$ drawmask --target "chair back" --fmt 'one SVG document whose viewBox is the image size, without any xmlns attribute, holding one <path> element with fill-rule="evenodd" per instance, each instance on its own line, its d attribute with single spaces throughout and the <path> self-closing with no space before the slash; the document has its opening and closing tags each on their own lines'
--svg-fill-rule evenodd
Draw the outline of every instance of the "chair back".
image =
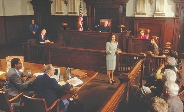
<svg viewBox="0 0 184 112">
<path fill-rule="evenodd" d="M 24 109 L 25 112 L 48 112 L 47 109 L 47 107 L 45 99 L 41 98 L 35 98 L 29 97 L 25 95 L 23 95 Z"/>
<path fill-rule="evenodd" d="M 13 108 L 11 107 L 11 103 L 9 102 L 7 97 L 4 91 L 0 91 L 0 110 L 2 110 L 6 112 L 13 112 Z"/>
</svg>

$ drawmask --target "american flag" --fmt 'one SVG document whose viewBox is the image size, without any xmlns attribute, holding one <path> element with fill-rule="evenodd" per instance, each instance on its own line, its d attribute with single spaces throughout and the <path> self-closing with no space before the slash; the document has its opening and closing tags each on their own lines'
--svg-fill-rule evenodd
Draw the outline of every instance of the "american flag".
<svg viewBox="0 0 184 112">
<path fill-rule="evenodd" d="M 83 31 L 83 14 L 82 10 L 81 1 L 80 2 L 79 14 L 78 23 L 78 29 L 79 31 Z"/>
</svg>

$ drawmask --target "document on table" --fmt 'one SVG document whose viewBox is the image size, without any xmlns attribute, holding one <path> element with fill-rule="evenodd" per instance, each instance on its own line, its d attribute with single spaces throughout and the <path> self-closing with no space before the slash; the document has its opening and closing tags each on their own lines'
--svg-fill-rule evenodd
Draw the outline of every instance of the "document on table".
<svg viewBox="0 0 184 112">
<path fill-rule="evenodd" d="M 73 85 L 74 87 L 79 85 L 83 84 L 83 81 L 76 77 L 74 77 L 66 81 L 68 82 L 68 83 Z"/>
</svg>

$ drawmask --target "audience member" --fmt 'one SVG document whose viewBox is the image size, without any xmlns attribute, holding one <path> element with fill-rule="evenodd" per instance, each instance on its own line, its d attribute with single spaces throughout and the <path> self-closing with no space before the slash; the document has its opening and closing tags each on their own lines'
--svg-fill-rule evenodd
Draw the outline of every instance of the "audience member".
<svg viewBox="0 0 184 112">
<path fill-rule="evenodd" d="M 141 29 L 140 33 L 137 38 L 144 39 L 148 39 L 148 36 L 144 34 L 144 31 L 142 30 Z"/>
<path fill-rule="evenodd" d="M 100 29 L 101 32 L 111 32 L 111 30 L 109 26 L 108 27 L 109 22 L 107 20 L 106 22 L 105 20 L 104 25 L 101 26 Z"/>
<path fill-rule="evenodd" d="M 153 97 L 150 102 L 151 106 L 151 107 L 149 112 L 168 112 L 168 105 L 165 100 L 162 99 L 162 98 L 155 96 L 157 97 Z"/>
<path fill-rule="evenodd" d="M 44 28 L 41 32 L 41 33 L 38 38 L 38 41 L 39 43 L 44 42 L 50 42 L 48 38 L 47 38 L 45 34 L 46 34 L 46 30 Z"/>
<path fill-rule="evenodd" d="M 22 92 L 26 95 L 29 96 L 33 95 L 34 92 L 29 90 L 28 89 L 28 85 L 32 83 L 35 79 L 36 77 L 31 74 L 25 73 L 18 71 L 22 68 L 22 64 L 19 58 L 13 58 L 11 61 L 11 67 L 8 72 L 6 76 L 6 81 L 4 87 L 4 89 L 9 99 L 10 99 L 15 96 L 19 94 L 21 92 Z M 22 77 L 26 77 L 24 76 L 29 77 L 31 78 L 29 80 L 24 82 L 22 78 Z M 19 101 L 15 101 L 15 103 L 19 103 Z"/>
<path fill-rule="evenodd" d="M 163 64 L 160 66 L 156 73 L 155 77 L 157 80 L 162 79 L 163 74 L 165 69 L 171 69 L 177 73 L 177 68 L 175 67 L 174 66 L 176 62 L 175 58 L 173 57 L 166 57 L 166 60 L 165 65 Z"/>
<path fill-rule="evenodd" d="M 36 33 L 38 29 L 38 27 L 34 22 L 34 20 L 31 20 L 31 24 L 29 26 L 30 34 L 30 38 L 35 39 L 36 39 Z"/>
<path fill-rule="evenodd" d="M 159 49 L 157 44 L 158 38 L 159 37 L 153 36 L 151 39 L 151 43 L 148 49 L 155 55 L 158 56 L 159 54 Z"/>
<path fill-rule="evenodd" d="M 176 77 L 176 72 L 172 71 L 174 70 L 169 69 L 165 69 L 164 71 L 163 78 L 162 77 L 163 82 L 168 81 L 176 82 L 177 76 Z"/>
<path fill-rule="evenodd" d="M 166 81 L 164 85 L 164 87 L 163 94 L 164 98 L 168 104 L 168 112 L 183 112 L 183 104 L 181 100 L 178 96 L 179 86 L 175 83 L 171 81 Z"/>
<path fill-rule="evenodd" d="M 53 102 L 60 98 L 61 98 L 61 96 L 65 90 L 67 90 L 71 87 L 69 83 L 67 83 L 64 85 L 63 86 L 59 85 L 55 78 L 49 78 L 54 75 L 55 70 L 53 66 L 50 64 L 48 65 L 46 65 L 44 69 L 44 74 L 42 75 L 37 76 L 37 77 L 33 84 L 35 86 L 35 90 L 36 96 L 34 97 L 40 98 L 44 98 L 46 101 L 46 103 L 48 107 L 52 105 Z M 69 101 L 66 99 L 59 101 L 59 103 L 60 111 L 63 112 L 62 111 L 66 112 L 67 108 L 69 104 Z"/>
</svg>

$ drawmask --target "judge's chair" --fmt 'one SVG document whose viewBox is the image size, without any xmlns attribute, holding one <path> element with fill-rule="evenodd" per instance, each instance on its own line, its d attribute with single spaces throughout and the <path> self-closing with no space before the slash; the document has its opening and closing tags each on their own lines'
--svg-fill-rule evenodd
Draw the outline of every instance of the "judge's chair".
<svg viewBox="0 0 184 112">
<path fill-rule="evenodd" d="M 45 99 L 41 98 L 35 98 L 24 95 L 23 95 L 22 99 L 23 97 L 24 106 L 24 110 L 23 108 L 24 112 L 51 112 L 51 111 L 56 105 L 56 111 L 52 111 L 55 112 L 59 112 L 59 103 L 60 99 L 58 99 L 49 107 L 47 107 Z"/>
<path fill-rule="evenodd" d="M 15 108 L 18 106 L 13 105 L 13 103 L 12 102 L 17 99 L 23 94 L 21 93 L 9 100 L 8 97 L 7 97 L 5 92 L 1 89 L 0 92 L 0 110 L 7 112 L 18 112 L 19 110 L 19 108 Z"/>
</svg>

